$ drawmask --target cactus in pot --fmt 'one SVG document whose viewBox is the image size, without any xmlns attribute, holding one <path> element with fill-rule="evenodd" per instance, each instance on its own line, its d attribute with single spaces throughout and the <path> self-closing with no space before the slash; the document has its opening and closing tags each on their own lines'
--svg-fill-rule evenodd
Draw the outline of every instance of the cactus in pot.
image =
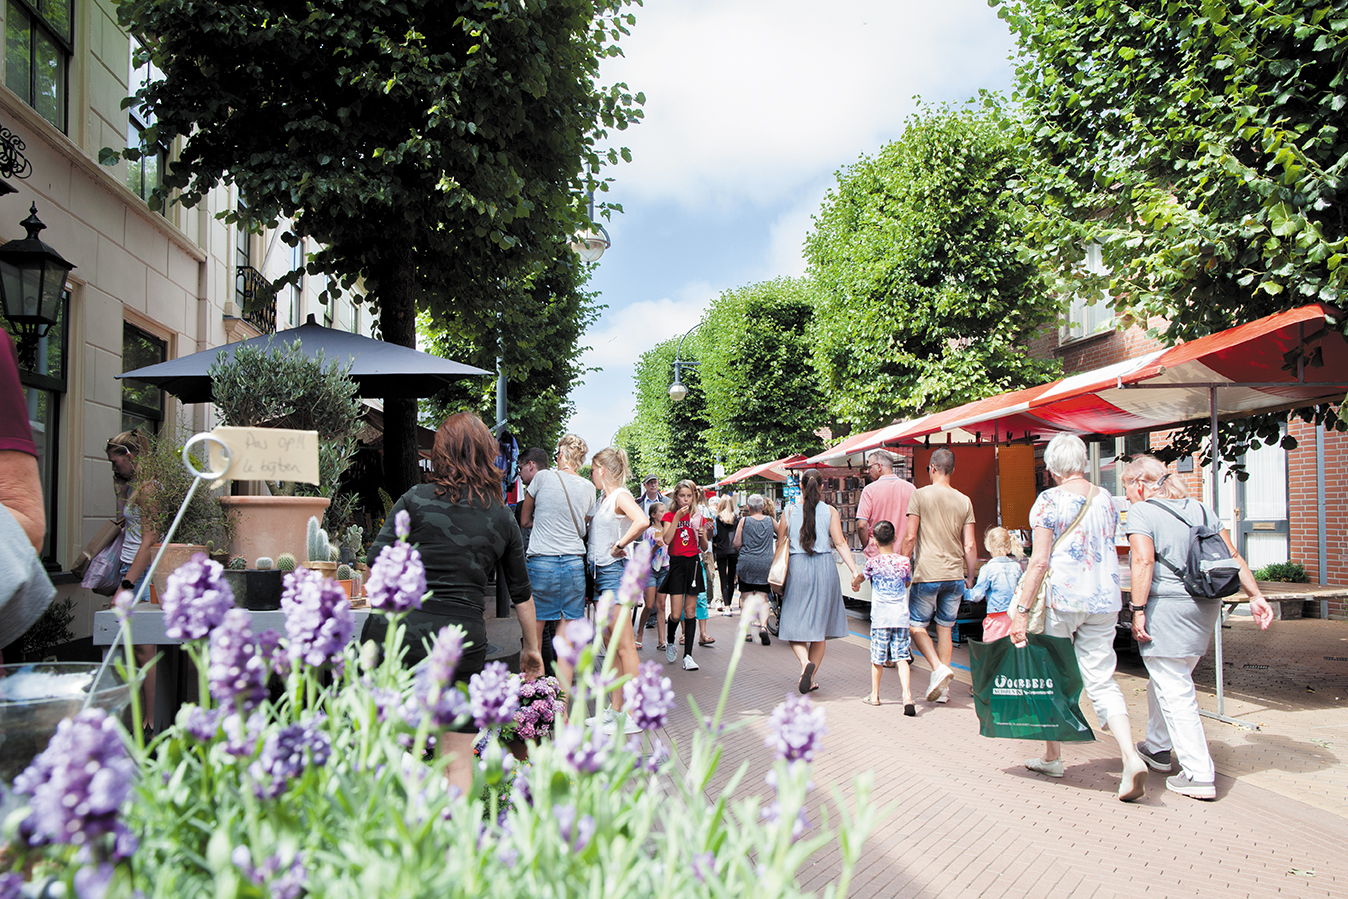
<svg viewBox="0 0 1348 899">
<path fill-rule="evenodd" d="M 290 553 L 283 553 L 276 559 L 276 568 L 283 573 L 293 572 L 297 566 L 297 561 L 294 555 Z"/>
<path fill-rule="evenodd" d="M 267 556 L 261 556 L 256 559 L 255 564 L 255 568 L 260 571 L 265 571 L 272 570 L 274 566 L 272 558 Z"/>
<path fill-rule="evenodd" d="M 354 571 L 348 564 L 340 564 L 336 570 L 336 579 L 340 581 L 343 580 L 352 580 L 354 576 Z"/>
<path fill-rule="evenodd" d="M 246 558 L 236 556 L 230 559 L 228 566 L 229 570 L 246 570 L 247 566 Z"/>
</svg>

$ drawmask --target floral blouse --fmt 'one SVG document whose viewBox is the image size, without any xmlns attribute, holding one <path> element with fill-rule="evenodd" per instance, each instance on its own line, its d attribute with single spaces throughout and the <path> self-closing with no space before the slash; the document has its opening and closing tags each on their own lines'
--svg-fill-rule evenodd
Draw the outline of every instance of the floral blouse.
<svg viewBox="0 0 1348 899">
<path fill-rule="evenodd" d="M 1050 562 L 1048 606 L 1056 611 L 1096 614 L 1118 612 L 1121 607 L 1120 576 L 1114 540 L 1119 517 L 1108 491 L 1096 489 L 1090 509 L 1068 538 L 1051 553 Z M 1055 486 L 1040 494 L 1030 512 L 1031 527 L 1051 529 L 1055 540 L 1073 523 L 1086 498 Z"/>
</svg>

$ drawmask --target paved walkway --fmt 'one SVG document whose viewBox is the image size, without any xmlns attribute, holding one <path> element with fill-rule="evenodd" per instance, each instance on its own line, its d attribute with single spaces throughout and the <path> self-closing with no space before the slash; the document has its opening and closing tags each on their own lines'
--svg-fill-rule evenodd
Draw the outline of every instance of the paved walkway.
<svg viewBox="0 0 1348 899">
<path fill-rule="evenodd" d="M 1056 781 L 1026 771 L 1022 760 L 1038 754 L 1043 744 L 980 737 L 970 695 L 967 651 L 956 646 L 957 677 L 948 706 L 919 702 L 917 718 L 903 717 L 896 673 L 886 670 L 879 709 L 860 702 L 870 686 L 866 621 L 851 618 L 853 636 L 830 642 L 814 698 L 826 708 L 829 733 L 815 764 L 816 803 L 827 803 L 834 786 L 851 797 L 851 779 L 861 771 L 874 772 L 873 800 L 891 808 L 871 837 L 849 893 L 854 897 L 1348 896 L 1348 621 L 1283 620 L 1261 635 L 1249 620 L 1234 619 L 1225 633 L 1226 713 L 1261 727 L 1255 732 L 1204 719 L 1218 771 L 1218 802 L 1205 803 L 1168 793 L 1161 777 L 1153 774 L 1145 800 L 1127 805 L 1114 798 L 1121 767 L 1114 742 L 1099 729 L 1088 701 L 1082 705 L 1101 740 L 1065 746 L 1066 776 Z M 728 720 L 748 723 L 726 739 L 723 767 L 708 792 L 716 792 L 743 760 L 751 766 L 740 793 L 762 792 L 771 752 L 763 746 L 769 713 L 794 686 L 800 669 L 788 646 L 775 639 L 770 647 L 746 644 L 728 708 Z M 684 699 L 693 695 L 705 712 L 715 705 L 729 663 L 739 618 L 713 617 L 709 625 L 717 644 L 697 651 L 701 671 L 685 673 L 677 664 L 664 666 L 682 700 L 667 735 L 682 744 L 696 725 Z M 1119 676 L 1139 740 L 1145 721 L 1145 672 L 1139 660 L 1123 657 Z M 801 876 L 807 890 L 822 891 L 838 874 L 836 850 L 818 853 Z M 1197 671 L 1202 708 L 1213 710 L 1211 653 Z M 929 673 L 921 662 L 913 667 L 915 694 L 925 685 Z M 663 660 L 650 639 L 640 656 Z"/>
</svg>

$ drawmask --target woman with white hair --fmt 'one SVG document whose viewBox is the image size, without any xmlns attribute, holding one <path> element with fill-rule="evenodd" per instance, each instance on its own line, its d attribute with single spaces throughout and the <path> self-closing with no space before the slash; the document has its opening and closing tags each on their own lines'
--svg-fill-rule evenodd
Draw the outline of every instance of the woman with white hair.
<svg viewBox="0 0 1348 899">
<path fill-rule="evenodd" d="M 762 495 L 756 493 L 749 496 L 747 503 L 747 516 L 741 518 L 734 533 L 733 544 L 738 554 L 736 572 L 740 585 L 742 609 L 751 609 L 757 604 L 756 614 L 759 639 L 764 646 L 770 645 L 771 641 L 766 625 L 769 612 L 769 593 L 768 576 L 775 548 L 775 522 L 765 513 L 766 501 Z M 746 640 L 752 640 L 752 633 L 746 631 Z"/>
<path fill-rule="evenodd" d="M 1021 585 L 1021 602 L 1030 604 L 1050 568 L 1044 634 L 1071 639 L 1085 688 L 1101 721 L 1119 746 L 1124 768 L 1117 798 L 1132 802 L 1144 796 L 1148 766 L 1133 744 L 1130 721 L 1123 695 L 1114 678 L 1117 660 L 1113 644 L 1121 602 L 1120 579 L 1114 540 L 1118 519 L 1111 495 L 1092 484 L 1084 474 L 1088 461 L 1085 443 L 1074 435 L 1060 434 L 1049 443 L 1044 455 L 1045 464 L 1056 485 L 1039 495 L 1029 515 L 1034 537 L 1032 555 Z M 1028 769 L 1058 779 L 1064 774 L 1060 742 L 1048 741 L 1043 756 L 1025 762 Z M 1018 645 L 1025 643 L 1029 608 L 1021 604 L 1013 609 L 1010 637 Z"/>
<path fill-rule="evenodd" d="M 1191 526 L 1207 523 L 1220 528 L 1220 518 L 1209 506 L 1188 497 L 1184 486 L 1155 456 L 1139 455 L 1125 466 L 1122 479 L 1130 506 L 1127 524 L 1131 551 L 1132 630 L 1148 672 L 1148 726 L 1145 740 L 1136 747 L 1150 768 L 1169 773 L 1177 756 L 1181 772 L 1166 779 L 1167 790 L 1198 799 L 1215 800 L 1215 770 L 1202 726 L 1192 676 L 1193 668 L 1206 652 L 1220 613 L 1222 600 L 1190 596 L 1179 572 L 1185 570 Z M 1250 598 L 1250 612 L 1262 630 L 1272 622 L 1273 611 L 1259 589 L 1246 562 L 1238 555 L 1225 528 L 1219 532 L 1240 568 L 1240 583 Z"/>
</svg>

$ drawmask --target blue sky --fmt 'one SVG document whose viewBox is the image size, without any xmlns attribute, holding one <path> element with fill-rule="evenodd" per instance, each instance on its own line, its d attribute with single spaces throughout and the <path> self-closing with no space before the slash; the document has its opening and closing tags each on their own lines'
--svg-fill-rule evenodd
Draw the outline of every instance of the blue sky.
<svg viewBox="0 0 1348 899">
<path fill-rule="evenodd" d="M 855 0 L 845 4 L 776 0 L 645 0 L 630 38 L 623 40 L 624 58 L 606 62 L 603 78 L 646 93 L 645 121 L 612 141 L 631 148 L 634 160 L 610 171 L 615 180 L 606 198 L 625 207 L 606 224 L 613 241 L 589 284 L 608 308 L 583 339 L 585 364 L 601 368 L 572 393 L 577 409 L 567 428 L 586 439 L 592 451 L 608 445 L 614 432 L 634 416 L 633 371 L 641 352 L 694 326 L 712 299 L 725 290 L 776 277 L 803 274 L 802 244 L 837 170 L 898 136 L 919 95 L 925 102 L 962 101 L 982 88 L 1010 92 L 1012 37 L 985 0 Z"/>
</svg>

